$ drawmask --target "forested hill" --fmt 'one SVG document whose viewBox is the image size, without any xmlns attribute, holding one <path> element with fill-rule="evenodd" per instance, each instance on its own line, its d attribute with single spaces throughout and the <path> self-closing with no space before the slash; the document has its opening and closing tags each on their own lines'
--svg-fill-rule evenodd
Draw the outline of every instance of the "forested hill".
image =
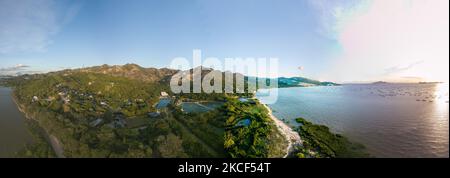
<svg viewBox="0 0 450 178">
<path fill-rule="evenodd" d="M 4 77 L 7 78 L 12 78 L 16 80 L 26 78 L 31 79 L 36 77 L 39 78 L 46 76 L 50 74 L 63 75 L 68 75 L 80 73 L 101 74 L 117 77 L 121 77 L 136 80 L 143 82 L 152 83 L 160 83 L 168 85 L 172 76 L 179 72 L 179 70 L 164 68 L 156 69 L 158 68 L 148 68 L 142 67 L 136 64 L 114 65 L 105 65 L 74 69 L 69 69 L 53 72 L 46 74 L 24 75 L 17 77 Z M 294 87 L 317 86 L 334 86 L 339 84 L 331 82 L 322 82 L 320 81 L 302 77 L 277 77 L 278 83 L 278 87 L 282 88 L 285 87 Z M 197 67 L 192 69 L 185 71 L 184 77 L 186 77 L 191 80 L 194 77 L 195 71 L 201 70 L 201 76 L 203 77 L 207 74 L 213 71 L 217 71 L 210 68 L 202 67 Z M 258 78 L 246 76 L 245 77 L 245 81 L 265 80 L 269 83 L 274 81 L 274 79 L 264 78 Z M 238 73 L 234 73 L 233 76 L 239 75 L 242 77 L 244 77 L 243 75 Z M 228 72 L 222 72 L 223 76 Z"/>
<path fill-rule="evenodd" d="M 242 102 L 238 100 L 239 95 L 219 93 L 208 94 L 204 93 L 194 94 L 172 94 L 167 79 L 176 71 L 163 69 L 150 70 L 132 64 L 123 66 L 103 66 L 54 72 L 45 74 L 25 75 L 6 79 L 8 85 L 14 88 L 14 97 L 21 110 L 39 126 L 54 138 L 58 139 L 62 146 L 64 157 L 228 157 L 282 157 L 286 144 L 269 118 L 266 109 L 256 102 Z M 44 157 L 55 156 L 48 151 L 50 147 L 41 138 L 39 144 L 29 145 L 20 157 Z M 182 102 L 199 107 L 203 110 L 210 107 L 207 111 L 195 112 L 184 112 Z M 240 125 L 245 118 L 253 120 L 249 125 Z M 202 75 L 212 72 L 212 68 L 201 70 Z M 159 106 L 165 101 L 170 101 L 166 106 Z M 226 132 L 227 146 L 223 146 Z"/>
<path fill-rule="evenodd" d="M 178 72 L 178 70 L 176 70 L 165 68 L 158 69 L 156 68 L 145 68 L 140 66 L 136 64 L 114 65 L 104 65 L 91 67 L 69 70 L 64 70 L 55 73 L 62 73 L 67 74 L 80 72 L 83 73 L 89 73 L 104 74 L 113 76 L 118 77 L 123 77 L 142 81 L 147 82 L 153 82 L 166 81 L 170 80 L 171 76 Z"/>
</svg>

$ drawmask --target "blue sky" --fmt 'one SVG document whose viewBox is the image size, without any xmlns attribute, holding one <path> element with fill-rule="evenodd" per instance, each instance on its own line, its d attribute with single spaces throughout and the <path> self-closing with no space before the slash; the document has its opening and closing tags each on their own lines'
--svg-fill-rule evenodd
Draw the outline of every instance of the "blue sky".
<svg viewBox="0 0 450 178">
<path fill-rule="evenodd" d="M 404 69 L 412 64 L 427 64 L 426 59 L 410 59 L 378 66 L 374 65 L 379 72 L 370 73 L 363 70 L 337 77 L 334 73 L 341 74 L 343 70 L 352 71 L 345 66 L 353 66 L 362 62 L 346 63 L 347 59 L 342 59 L 347 54 L 346 40 L 341 38 L 352 19 L 369 14 L 374 3 L 369 1 L 338 0 L 334 1 L 318 0 L 229 0 L 225 1 L 213 0 L 83 0 L 79 1 L 29 0 L 0 0 L 0 72 L 6 73 L 13 71 L 30 72 L 55 70 L 105 64 L 115 64 L 136 63 L 145 67 L 168 67 L 173 58 L 180 57 L 192 58 L 192 49 L 201 49 L 204 57 L 279 57 L 280 76 L 295 76 L 300 74 L 323 80 L 344 81 L 358 81 L 384 79 L 387 74 L 382 70 Z M 408 6 L 408 3 L 401 3 L 399 7 Z M 446 56 L 449 52 L 437 51 Z M 357 56 L 364 64 L 364 57 Z M 444 26 L 448 29 L 448 17 Z M 299 65 L 304 67 L 303 71 L 298 70 Z M 444 68 L 440 70 L 448 73 L 448 68 Z M 424 77 L 410 75 L 402 77 Z"/>
</svg>

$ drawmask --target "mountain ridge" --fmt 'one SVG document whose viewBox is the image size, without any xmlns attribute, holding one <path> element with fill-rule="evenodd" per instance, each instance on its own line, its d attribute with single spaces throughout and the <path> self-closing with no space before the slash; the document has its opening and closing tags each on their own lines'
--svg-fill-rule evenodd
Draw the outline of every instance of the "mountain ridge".
<svg viewBox="0 0 450 178">
<path fill-rule="evenodd" d="M 154 82 L 165 83 L 170 83 L 171 77 L 181 71 L 179 70 L 165 68 L 143 67 L 137 64 L 132 63 L 128 63 L 123 65 L 111 65 L 105 64 L 97 66 L 86 67 L 74 69 L 68 69 L 40 74 L 31 74 L 21 75 L 26 77 L 31 76 L 35 76 L 51 74 L 58 74 L 67 75 L 80 72 L 83 73 L 89 73 L 104 74 L 116 77 L 123 77 L 140 81 L 154 83 Z M 278 87 L 282 88 L 289 87 L 297 87 L 320 86 L 335 86 L 340 84 L 332 82 L 324 81 L 324 82 L 316 80 L 303 77 L 278 77 Z M 222 71 L 202 66 L 199 66 L 194 68 L 186 70 L 183 75 L 191 80 L 194 76 L 196 71 L 201 69 L 201 74 L 202 78 L 207 74 L 213 71 L 220 71 L 223 75 L 231 72 L 229 71 Z M 239 75 L 243 76 L 246 81 L 253 80 L 261 80 L 265 79 L 271 81 L 275 78 L 259 78 L 250 76 L 246 76 L 239 73 L 232 73 L 234 76 Z"/>
</svg>

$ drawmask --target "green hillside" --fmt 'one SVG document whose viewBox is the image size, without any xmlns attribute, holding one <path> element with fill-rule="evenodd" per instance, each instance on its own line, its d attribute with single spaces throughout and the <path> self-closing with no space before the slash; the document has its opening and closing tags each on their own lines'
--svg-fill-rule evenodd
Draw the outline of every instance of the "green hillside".
<svg viewBox="0 0 450 178">
<path fill-rule="evenodd" d="M 134 65 L 123 66 L 103 66 L 81 69 L 59 71 L 46 74 L 26 75 L 7 79 L 5 83 L 14 88 L 14 97 L 20 108 L 27 116 L 37 122 L 29 129 L 37 129 L 36 124 L 45 132 L 33 132 L 44 134 L 36 138 L 58 138 L 65 157 L 270 157 L 277 157 L 282 156 L 282 148 L 274 146 L 284 142 L 271 122 L 267 117 L 267 110 L 262 110 L 259 102 L 246 106 L 236 100 L 241 96 L 251 97 L 254 93 L 238 94 L 229 94 L 219 93 L 175 94 L 171 93 L 166 75 L 149 76 L 148 70 Z M 219 107 L 200 112 L 188 113 L 182 110 L 182 103 L 186 101 L 192 102 L 201 101 L 215 101 L 222 103 Z M 19 157 L 44 157 L 48 153 L 48 158 L 55 155 L 41 150 L 48 150 L 48 144 L 42 143 L 43 139 L 37 144 L 28 145 L 26 149 L 20 152 Z M 234 124 L 248 116 L 253 120 L 250 127 L 230 128 L 230 124 Z M 224 139 L 232 139 L 240 146 L 227 144 Z M 162 107 L 160 102 L 164 99 L 170 101 Z M 161 96 L 162 92 L 166 92 L 169 96 Z M 231 108 L 241 108 L 239 112 Z M 156 73 L 166 73 L 161 71 L 152 71 Z M 212 72 L 205 69 L 204 73 Z"/>
</svg>

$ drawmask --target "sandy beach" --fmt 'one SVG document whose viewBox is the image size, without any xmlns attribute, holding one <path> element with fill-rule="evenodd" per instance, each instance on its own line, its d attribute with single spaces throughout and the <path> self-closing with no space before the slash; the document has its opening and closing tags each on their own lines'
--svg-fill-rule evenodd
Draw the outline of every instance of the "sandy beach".
<svg viewBox="0 0 450 178">
<path fill-rule="evenodd" d="M 282 157 L 284 158 L 288 157 L 294 150 L 295 146 L 303 144 L 302 143 L 302 141 L 298 133 L 296 132 L 289 126 L 285 123 L 274 116 L 271 109 L 265 104 L 262 105 L 268 110 L 268 113 L 270 117 L 274 122 L 277 128 L 281 133 L 281 134 L 285 136 L 288 142 L 288 146 L 286 149 L 286 154 Z"/>
</svg>

